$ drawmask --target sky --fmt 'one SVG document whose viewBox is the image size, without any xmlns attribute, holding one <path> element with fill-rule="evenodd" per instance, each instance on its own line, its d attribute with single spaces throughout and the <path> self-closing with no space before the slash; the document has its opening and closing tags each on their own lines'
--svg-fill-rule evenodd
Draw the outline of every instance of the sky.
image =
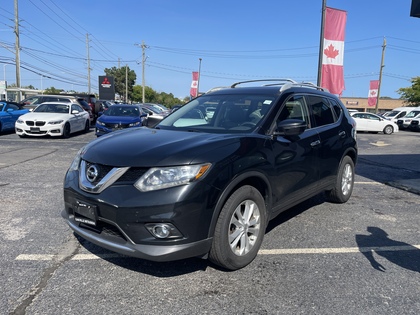
<svg viewBox="0 0 420 315">
<path fill-rule="evenodd" d="M 136 84 L 142 85 L 142 43 L 146 46 L 144 72 L 145 84 L 158 92 L 170 93 L 181 99 L 189 95 L 193 71 L 201 70 L 199 85 L 200 93 L 218 86 L 227 86 L 239 81 L 271 78 L 288 78 L 316 83 L 317 79 L 321 23 L 322 0 L 262 0 L 258 1 L 242 0 L 147 0 L 122 0 L 118 1 L 100 0 L 17 0 L 19 15 L 21 86 L 33 86 L 39 89 L 51 87 L 82 92 L 88 92 L 88 58 L 90 62 L 91 92 L 98 92 L 98 76 L 105 75 L 104 69 L 126 65 L 137 74 Z M 327 0 L 327 7 L 347 11 L 344 58 L 344 72 L 345 88 L 342 97 L 367 97 L 371 80 L 378 80 L 381 67 L 381 58 L 384 50 L 384 63 L 380 96 L 385 97 L 400 98 L 397 89 L 411 86 L 411 79 L 420 75 L 420 40 L 419 36 L 420 18 L 410 17 L 411 0 Z M 9 85 L 16 83 L 14 17 L 14 0 L 1 0 L 0 19 L 0 63 L 3 67 L 0 80 L 6 80 Z M 387 44 L 383 50 L 384 39 Z"/>
</svg>

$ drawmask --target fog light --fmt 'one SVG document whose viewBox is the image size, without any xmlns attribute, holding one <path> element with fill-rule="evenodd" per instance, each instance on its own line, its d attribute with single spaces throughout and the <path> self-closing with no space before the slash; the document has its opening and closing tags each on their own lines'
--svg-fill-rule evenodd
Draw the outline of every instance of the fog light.
<svg viewBox="0 0 420 315">
<path fill-rule="evenodd" d="M 168 223 L 150 223 L 145 225 L 149 232 L 155 237 L 160 239 L 177 238 L 182 237 L 182 235 L 172 224 Z"/>
</svg>

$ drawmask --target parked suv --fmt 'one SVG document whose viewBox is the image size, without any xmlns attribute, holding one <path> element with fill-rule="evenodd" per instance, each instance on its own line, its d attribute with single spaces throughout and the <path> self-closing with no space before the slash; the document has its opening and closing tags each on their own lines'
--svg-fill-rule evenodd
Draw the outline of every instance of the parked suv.
<svg viewBox="0 0 420 315">
<path fill-rule="evenodd" d="M 355 122 L 338 98 L 310 83 L 298 83 L 291 80 L 280 80 L 265 86 L 256 86 L 251 82 L 234 83 L 231 87 L 214 89 L 191 101 L 165 118 L 153 128 L 141 127 L 118 132 L 98 138 L 81 149 L 75 158 L 65 176 L 63 217 L 75 233 L 95 244 L 119 253 L 153 261 L 168 261 L 194 257 L 208 258 L 217 265 L 229 270 L 236 270 L 249 264 L 256 256 L 261 245 L 268 222 L 282 212 L 317 194 L 324 193 L 328 201 L 344 204 L 350 197 L 353 190 L 357 152 Z M 206 108 L 212 108 L 211 118 L 206 115 Z"/>
<path fill-rule="evenodd" d="M 91 123 L 93 122 L 94 118 L 91 108 L 84 98 L 75 96 L 63 95 L 34 95 L 23 100 L 20 104 L 26 109 L 32 110 L 36 108 L 39 104 L 47 102 L 62 102 L 75 103 L 80 105 L 83 109 L 89 113 Z"/>
</svg>

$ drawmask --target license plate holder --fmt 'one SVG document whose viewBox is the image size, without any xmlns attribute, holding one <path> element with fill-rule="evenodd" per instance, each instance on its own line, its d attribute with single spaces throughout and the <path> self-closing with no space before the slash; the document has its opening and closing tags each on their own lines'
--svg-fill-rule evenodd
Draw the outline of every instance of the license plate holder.
<svg viewBox="0 0 420 315">
<path fill-rule="evenodd" d="M 40 128 L 38 127 L 30 127 L 30 131 L 33 133 L 40 133 Z"/>
<path fill-rule="evenodd" d="M 91 225 L 96 226 L 97 218 L 97 207 L 88 203 L 81 201 L 77 201 L 75 206 L 74 209 L 74 218 L 76 222 L 79 222 Z"/>
</svg>

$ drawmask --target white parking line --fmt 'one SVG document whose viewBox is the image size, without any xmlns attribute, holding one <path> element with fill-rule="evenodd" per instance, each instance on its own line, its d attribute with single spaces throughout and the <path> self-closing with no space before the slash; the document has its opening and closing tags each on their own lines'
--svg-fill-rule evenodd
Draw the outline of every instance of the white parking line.
<svg viewBox="0 0 420 315">
<path fill-rule="evenodd" d="M 373 251 L 377 252 L 390 251 L 407 251 L 420 249 L 420 245 L 406 245 L 404 246 L 393 246 L 371 247 L 353 247 L 331 248 L 306 248 L 284 249 L 264 249 L 259 251 L 258 255 L 268 255 L 313 254 L 334 254 L 349 253 L 368 252 Z M 66 258 L 55 255 L 29 254 L 21 254 L 16 257 L 15 260 L 24 261 L 49 261 L 55 259 L 61 259 Z M 102 254 L 98 255 L 92 254 L 78 254 L 72 257 L 71 260 L 87 260 L 106 259 L 127 257 L 114 253 L 109 253 L 107 254 Z"/>
</svg>

